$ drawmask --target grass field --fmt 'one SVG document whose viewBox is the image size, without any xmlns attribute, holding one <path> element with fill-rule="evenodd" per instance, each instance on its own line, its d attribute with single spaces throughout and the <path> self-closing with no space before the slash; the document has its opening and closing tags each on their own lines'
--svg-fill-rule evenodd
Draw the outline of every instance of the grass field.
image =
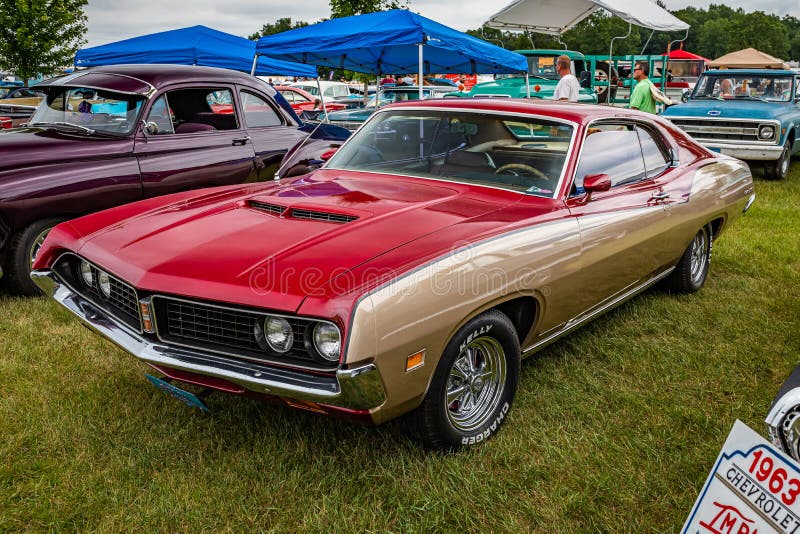
<svg viewBox="0 0 800 534">
<path fill-rule="evenodd" d="M 448 455 L 427 453 L 407 438 L 397 422 L 374 429 L 227 395 L 211 396 L 212 415 L 200 414 L 159 392 L 144 380 L 145 365 L 83 328 L 44 299 L 24 300 L 0 297 L 0 531 L 71 530 L 109 532 L 155 531 L 310 532 L 371 531 L 414 532 L 449 531 L 676 531 L 682 525 L 733 422 L 738 418 L 763 434 L 763 419 L 773 396 L 800 356 L 800 161 L 795 161 L 790 178 L 778 183 L 756 180 L 757 201 L 751 210 L 716 243 L 709 281 L 700 293 L 679 297 L 652 290 L 524 362 L 516 403 L 502 432 L 479 449 Z"/>
</svg>

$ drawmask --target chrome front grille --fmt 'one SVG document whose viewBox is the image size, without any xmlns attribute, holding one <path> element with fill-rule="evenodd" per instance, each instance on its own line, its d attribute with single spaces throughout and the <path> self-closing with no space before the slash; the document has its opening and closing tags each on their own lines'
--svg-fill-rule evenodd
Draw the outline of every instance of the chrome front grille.
<svg viewBox="0 0 800 534">
<path fill-rule="evenodd" d="M 53 269 L 75 290 L 83 295 L 98 306 L 106 310 L 118 319 L 136 330 L 141 332 L 138 297 L 137 291 L 131 286 L 93 264 L 89 263 L 92 276 L 92 285 L 86 283 L 80 272 L 81 257 L 68 253 L 60 257 Z M 105 295 L 101 290 L 99 284 L 99 277 L 101 272 L 105 272 L 109 278 L 109 295 Z"/>
<path fill-rule="evenodd" d="M 774 144 L 774 139 L 778 134 L 777 129 L 773 139 L 759 139 L 758 135 L 759 127 L 768 125 L 775 127 L 774 123 L 736 120 L 693 118 L 670 118 L 671 122 L 694 138 L 699 141 L 711 141 L 740 143 Z"/>
<path fill-rule="evenodd" d="M 165 342 L 178 344 L 246 358 L 259 361 L 269 361 L 284 360 L 297 363 L 324 363 L 309 350 L 310 341 L 308 332 L 313 321 L 291 317 L 285 317 L 291 326 L 294 337 L 294 345 L 288 352 L 281 354 L 275 353 L 269 349 L 260 333 L 266 314 L 199 302 L 157 295 L 152 298 L 156 317 L 158 336 Z"/>
</svg>

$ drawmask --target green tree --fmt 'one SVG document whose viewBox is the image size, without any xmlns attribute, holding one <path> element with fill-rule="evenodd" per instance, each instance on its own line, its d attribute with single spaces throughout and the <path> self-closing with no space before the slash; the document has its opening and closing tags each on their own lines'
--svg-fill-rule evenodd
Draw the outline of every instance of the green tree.
<svg viewBox="0 0 800 534">
<path fill-rule="evenodd" d="M 40 75 L 50 75 L 73 63 L 75 52 L 86 42 L 84 38 L 87 18 L 83 11 L 88 0 L 0 0 L 0 68 L 12 71 L 25 80 Z"/>
<path fill-rule="evenodd" d="M 253 40 L 257 40 L 262 37 L 279 33 L 293 29 L 308 26 L 309 23 L 302 21 L 297 21 L 293 24 L 291 18 L 287 17 L 288 18 L 281 18 L 273 23 L 268 23 L 263 25 L 261 30 L 248 36 L 248 39 Z"/>
<path fill-rule="evenodd" d="M 393 9 L 407 9 L 409 0 L 330 0 L 331 18 L 338 18 Z"/>
</svg>

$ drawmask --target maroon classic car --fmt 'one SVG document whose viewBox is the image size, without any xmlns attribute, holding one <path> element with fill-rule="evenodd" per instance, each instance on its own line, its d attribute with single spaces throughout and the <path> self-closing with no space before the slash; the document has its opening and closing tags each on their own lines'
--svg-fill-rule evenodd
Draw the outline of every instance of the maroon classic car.
<svg viewBox="0 0 800 534">
<path fill-rule="evenodd" d="M 701 289 L 709 272 L 712 244 L 754 201 L 753 182 L 746 163 L 704 149 L 666 120 L 645 113 L 598 106 L 504 100 L 450 100 L 413 101 L 380 108 L 318 171 L 268 184 L 224 187 L 143 201 L 63 223 L 49 233 L 31 275 L 45 292 L 95 330 L 164 375 L 150 378 L 159 388 L 198 407 L 206 407 L 197 387 L 276 400 L 297 408 L 380 423 L 404 414 L 429 447 L 450 448 L 475 445 L 491 437 L 507 418 L 516 390 L 522 359 L 660 281 L 672 291 L 689 293 Z"/>
<path fill-rule="evenodd" d="M 343 142 L 350 135 L 346 130 L 328 125 L 304 125 L 281 96 L 265 82 L 239 72 L 206 67 L 163 65 L 127 65 L 89 69 L 43 82 L 35 88 L 48 94 L 24 128 L 0 131 L 0 269 L 4 284 L 17 293 L 32 295 L 39 291 L 29 278 L 30 266 L 47 232 L 58 222 L 140 199 L 204 187 L 272 180 L 280 167 L 280 175 L 300 174 L 321 163 L 320 155 Z"/>
</svg>

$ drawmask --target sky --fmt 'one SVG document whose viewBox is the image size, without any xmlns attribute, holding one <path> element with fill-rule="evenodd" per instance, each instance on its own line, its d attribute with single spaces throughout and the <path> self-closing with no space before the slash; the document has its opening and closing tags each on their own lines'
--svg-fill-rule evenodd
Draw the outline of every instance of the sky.
<svg viewBox="0 0 800 534">
<path fill-rule="evenodd" d="M 219 30 L 245 37 L 261 29 L 264 24 L 284 17 L 313 23 L 330 15 L 329 0 L 167 0 L 89 0 L 86 9 L 88 18 L 87 47 L 93 46 L 150 33 L 202 24 Z M 409 7 L 415 12 L 461 31 L 480 27 L 486 19 L 509 4 L 512 0 L 410 0 Z M 747 11 L 759 10 L 780 15 L 790 14 L 800 18 L 800 0 L 717 0 L 713 3 L 724 3 L 736 8 L 741 7 Z M 705 7 L 714 0 L 705 1 L 665 0 L 668 9 L 677 9 L 688 6 Z"/>
</svg>

